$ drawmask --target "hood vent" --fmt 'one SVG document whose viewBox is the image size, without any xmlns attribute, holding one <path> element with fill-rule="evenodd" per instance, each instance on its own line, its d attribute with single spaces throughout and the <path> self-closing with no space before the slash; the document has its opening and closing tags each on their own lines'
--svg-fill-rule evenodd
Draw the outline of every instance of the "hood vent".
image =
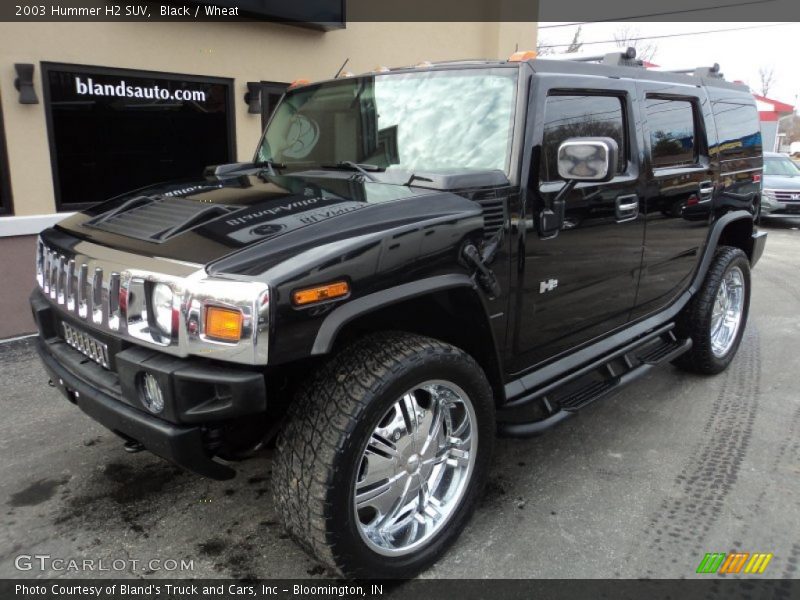
<svg viewBox="0 0 800 600">
<path fill-rule="evenodd" d="M 85 225 L 108 232 L 150 242 L 161 243 L 179 234 L 240 208 L 216 204 L 209 204 L 172 197 L 137 196 L 117 207 L 85 223 Z"/>
</svg>

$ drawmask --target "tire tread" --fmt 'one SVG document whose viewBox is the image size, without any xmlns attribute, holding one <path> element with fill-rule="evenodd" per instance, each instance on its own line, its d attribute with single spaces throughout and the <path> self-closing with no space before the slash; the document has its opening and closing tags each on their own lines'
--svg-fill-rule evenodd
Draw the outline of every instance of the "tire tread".
<svg viewBox="0 0 800 600">
<path fill-rule="evenodd" d="M 278 438 L 274 459 L 272 488 L 274 501 L 278 515 L 288 533 L 309 553 L 337 575 L 350 576 L 350 571 L 335 551 L 336 539 L 327 523 L 331 517 L 327 496 L 332 486 L 336 484 L 338 460 L 372 398 L 376 397 L 410 363 L 435 360 L 443 356 L 456 355 L 473 362 L 476 369 L 481 369 L 473 359 L 454 346 L 418 335 L 395 332 L 384 332 L 361 338 L 339 353 L 310 376 L 300 389 L 288 411 L 286 423 Z"/>
</svg>

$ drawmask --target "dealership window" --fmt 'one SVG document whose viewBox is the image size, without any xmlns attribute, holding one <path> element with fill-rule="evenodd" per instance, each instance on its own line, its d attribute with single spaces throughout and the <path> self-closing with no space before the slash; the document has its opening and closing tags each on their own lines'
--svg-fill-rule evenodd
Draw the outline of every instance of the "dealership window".
<svg viewBox="0 0 800 600">
<path fill-rule="evenodd" d="M 10 183 L 5 135 L 2 110 L 2 105 L 0 102 L 0 215 L 12 213 L 12 207 Z"/>
<path fill-rule="evenodd" d="M 691 101 L 656 97 L 648 97 L 646 101 L 646 116 L 650 131 L 651 152 L 653 168 L 663 168 L 684 166 L 694 164 L 697 159 L 697 151 L 695 127 L 694 105 Z"/>
<path fill-rule="evenodd" d="M 225 79 L 44 63 L 42 67 L 57 209 L 64 211 L 79 209 L 128 191 L 161 181 L 198 176 L 207 165 L 231 162 L 235 155 L 231 80 Z"/>
</svg>

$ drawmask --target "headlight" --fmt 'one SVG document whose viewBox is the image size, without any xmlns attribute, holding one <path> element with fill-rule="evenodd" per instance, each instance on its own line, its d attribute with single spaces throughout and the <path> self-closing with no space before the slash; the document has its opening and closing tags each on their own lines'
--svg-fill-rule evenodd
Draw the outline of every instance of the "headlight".
<svg viewBox="0 0 800 600">
<path fill-rule="evenodd" d="M 167 284 L 162 283 L 158 283 L 154 285 L 151 296 L 152 313 L 157 326 L 161 333 L 167 336 L 172 336 L 173 332 L 173 293 L 171 289 Z"/>
<path fill-rule="evenodd" d="M 775 191 L 770 189 L 763 189 L 762 192 L 763 196 L 767 198 L 769 200 L 775 201 L 776 199 Z"/>
</svg>

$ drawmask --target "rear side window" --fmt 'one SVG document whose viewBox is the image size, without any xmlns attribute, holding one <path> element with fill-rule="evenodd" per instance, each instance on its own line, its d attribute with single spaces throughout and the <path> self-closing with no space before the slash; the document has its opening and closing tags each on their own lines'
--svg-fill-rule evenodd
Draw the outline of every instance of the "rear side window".
<svg viewBox="0 0 800 600">
<path fill-rule="evenodd" d="M 619 158 L 616 173 L 624 173 L 627 160 L 627 152 L 625 120 L 622 98 L 614 96 L 588 95 L 551 95 L 546 99 L 542 154 L 540 169 L 540 181 L 556 181 L 560 179 L 557 170 L 557 149 L 564 140 L 574 137 L 611 137 L 617 142 L 619 149 Z"/>
<path fill-rule="evenodd" d="M 719 144 L 718 149 L 721 154 L 722 159 L 734 159 L 762 154 L 762 143 L 757 110 L 753 104 L 740 103 L 721 101 L 714 101 L 712 105 L 718 136 Z"/>
<path fill-rule="evenodd" d="M 662 168 L 683 166 L 695 164 L 697 160 L 697 138 L 695 126 L 694 109 L 692 102 L 688 100 L 671 99 L 654 97 L 648 97 L 645 104 L 646 116 L 650 131 L 651 153 L 653 168 Z"/>
</svg>

